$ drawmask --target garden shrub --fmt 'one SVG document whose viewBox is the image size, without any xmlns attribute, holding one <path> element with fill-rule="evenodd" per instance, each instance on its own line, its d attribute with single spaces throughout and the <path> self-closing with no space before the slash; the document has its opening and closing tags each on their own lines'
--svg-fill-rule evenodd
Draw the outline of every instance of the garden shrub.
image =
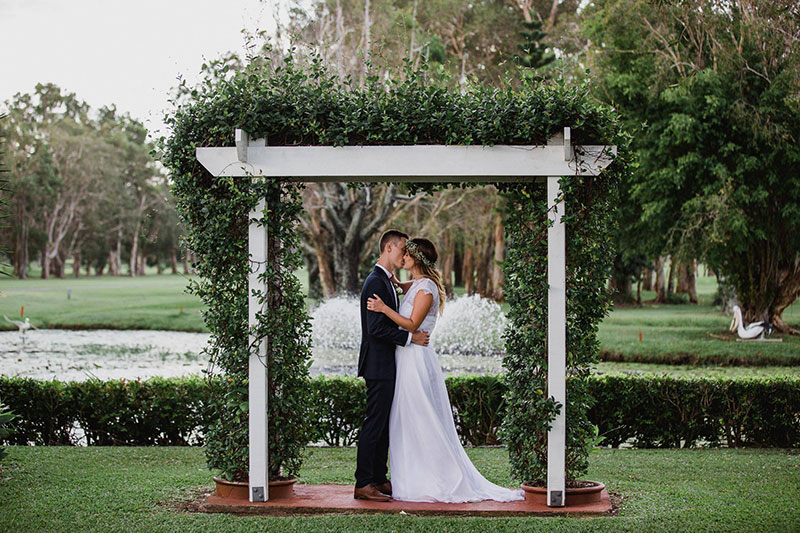
<svg viewBox="0 0 800 533">
<path fill-rule="evenodd" d="M 7 406 L 0 401 L 0 443 L 4 442 L 14 431 L 14 430 L 11 424 L 16 417 L 13 412 L 10 411 Z M 7 456 L 7 452 L 4 447 L 0 447 L 0 461 Z"/>
<path fill-rule="evenodd" d="M 355 444 L 366 412 L 366 386 L 363 380 L 352 377 L 333 377 L 321 376 L 311 381 L 314 401 L 314 424 L 317 429 L 316 440 L 320 440 L 331 446 L 347 446 Z"/>
</svg>

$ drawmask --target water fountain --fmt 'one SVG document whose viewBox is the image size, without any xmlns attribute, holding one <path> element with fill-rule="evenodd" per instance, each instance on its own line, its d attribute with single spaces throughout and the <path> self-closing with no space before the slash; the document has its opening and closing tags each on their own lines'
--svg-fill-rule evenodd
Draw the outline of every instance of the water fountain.
<svg viewBox="0 0 800 533">
<path fill-rule="evenodd" d="M 431 338 L 431 346 L 438 352 L 443 370 L 448 374 L 469 373 L 498 373 L 502 371 L 501 362 L 505 351 L 502 335 L 507 321 L 499 305 L 493 301 L 473 295 L 459 297 L 446 303 L 443 315 L 439 317 L 436 329 Z M 357 298 L 338 297 L 324 301 L 311 312 L 312 326 L 313 363 L 311 369 L 312 374 L 344 374 L 355 375 L 361 338 L 359 302 Z"/>
</svg>

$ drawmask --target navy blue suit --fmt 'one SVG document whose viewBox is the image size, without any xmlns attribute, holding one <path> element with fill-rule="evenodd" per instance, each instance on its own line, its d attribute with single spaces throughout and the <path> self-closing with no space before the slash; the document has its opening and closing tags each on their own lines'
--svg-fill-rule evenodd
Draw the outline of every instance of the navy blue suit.
<svg viewBox="0 0 800 533">
<path fill-rule="evenodd" d="M 357 458 L 356 487 L 360 488 L 371 483 L 380 484 L 386 482 L 389 438 L 389 415 L 393 399 L 396 373 L 395 356 L 395 347 L 406 345 L 409 335 L 407 331 L 398 328 L 396 324 L 384 314 L 367 310 L 367 300 L 376 293 L 387 306 L 397 311 L 394 294 L 395 290 L 385 272 L 377 264 L 362 286 L 360 302 L 362 337 L 358 367 L 358 376 L 365 378 L 367 389 L 366 413 L 359 436 Z"/>
</svg>

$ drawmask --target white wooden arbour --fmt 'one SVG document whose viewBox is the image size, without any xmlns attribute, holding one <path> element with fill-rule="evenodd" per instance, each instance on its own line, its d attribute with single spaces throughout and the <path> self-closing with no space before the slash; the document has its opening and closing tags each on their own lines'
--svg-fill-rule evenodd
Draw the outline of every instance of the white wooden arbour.
<svg viewBox="0 0 800 533">
<path fill-rule="evenodd" d="M 566 304 L 565 281 L 565 227 L 561 219 L 564 212 L 564 203 L 560 193 L 559 177 L 574 175 L 597 175 L 611 160 L 616 151 L 616 146 L 582 146 L 578 153 L 590 155 L 578 160 L 570 138 L 570 128 L 564 128 L 564 132 L 551 139 L 547 145 L 535 146 L 506 145 L 493 147 L 448 145 L 360 146 L 335 147 L 325 146 L 267 146 L 264 139 L 250 140 L 246 131 L 236 129 L 236 147 L 203 147 L 195 149 L 198 161 L 214 176 L 275 176 L 302 182 L 452 182 L 456 181 L 489 182 L 547 180 L 549 218 L 555 222 L 548 230 L 548 395 L 564 407 L 566 403 Z M 249 471 L 250 501 L 268 500 L 267 369 L 263 362 L 266 358 L 268 339 L 263 339 L 249 357 Z M 565 474 L 565 409 L 562 407 L 548 434 L 548 506 L 564 506 Z M 251 330 L 261 309 L 252 292 L 259 289 L 258 277 L 267 257 L 266 228 L 251 222 L 249 229 L 249 250 L 253 266 L 249 278 L 249 322 Z M 250 214 L 250 220 L 259 219 L 266 206 L 263 199 Z M 251 335 L 250 346 L 257 342 Z"/>
</svg>

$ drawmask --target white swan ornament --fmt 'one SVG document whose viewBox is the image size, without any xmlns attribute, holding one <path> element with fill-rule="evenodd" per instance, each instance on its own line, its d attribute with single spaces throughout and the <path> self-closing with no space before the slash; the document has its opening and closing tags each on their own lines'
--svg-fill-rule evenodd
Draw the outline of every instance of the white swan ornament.
<svg viewBox="0 0 800 533">
<path fill-rule="evenodd" d="M 30 329 L 38 329 L 30 323 L 30 319 L 26 317 L 24 322 L 9 319 L 6 315 L 3 315 L 5 320 L 16 325 L 19 329 L 19 333 L 23 335 Z"/>
<path fill-rule="evenodd" d="M 765 321 L 752 323 L 748 325 L 744 326 L 741 309 L 737 306 L 733 307 L 734 316 L 730 327 L 730 331 L 737 331 L 739 337 L 743 339 L 754 339 L 758 337 L 763 339 L 765 334 L 768 335 L 772 333 L 773 328 L 771 324 Z"/>
</svg>

